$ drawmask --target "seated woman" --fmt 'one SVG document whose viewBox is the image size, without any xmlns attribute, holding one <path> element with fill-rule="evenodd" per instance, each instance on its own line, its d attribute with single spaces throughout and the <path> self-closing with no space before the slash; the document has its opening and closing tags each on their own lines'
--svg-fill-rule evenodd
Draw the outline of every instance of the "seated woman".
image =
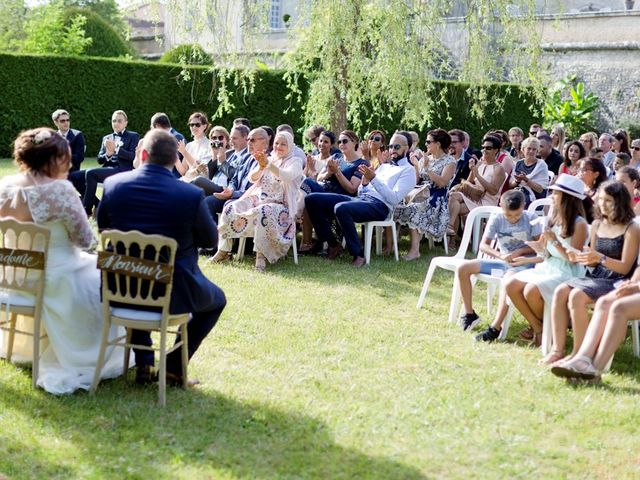
<svg viewBox="0 0 640 480">
<path fill-rule="evenodd" d="M 372 130 L 368 135 L 365 143 L 364 141 L 361 149 L 363 158 L 368 161 L 372 168 L 377 169 L 384 161 L 384 152 L 386 148 L 386 140 L 384 132 L 380 130 Z"/>
<path fill-rule="evenodd" d="M 456 273 L 464 307 L 464 312 L 461 317 L 463 331 L 472 330 L 481 321 L 473 308 L 471 276 L 479 273 L 493 275 L 496 271 L 505 276 L 509 276 L 521 270 L 533 267 L 534 263 L 541 261 L 536 255 L 532 248 L 525 244 L 525 241 L 538 240 L 542 230 L 540 223 L 536 221 L 536 215 L 525 211 L 525 198 L 523 192 L 516 190 L 509 190 L 501 196 L 502 213 L 494 215 L 488 221 L 480 247 L 481 251 L 494 259 L 467 260 L 457 269 Z M 501 288 L 498 310 L 496 319 L 486 331 L 476 337 L 476 340 L 492 341 L 498 338 L 508 308 L 505 301 L 505 295 Z M 496 247 L 492 246 L 496 241 Z"/>
<path fill-rule="evenodd" d="M 612 143 L 611 148 L 615 153 L 624 153 L 631 157 L 631 152 L 629 148 L 629 136 L 627 132 L 623 129 L 619 129 L 614 131 L 612 135 L 613 139 Z"/>
<path fill-rule="evenodd" d="M 219 246 L 219 256 L 228 256 L 231 250 L 230 239 L 245 236 L 253 237 L 256 255 L 255 270 L 264 272 L 266 265 L 265 259 L 272 263 L 285 256 L 295 238 L 295 213 L 297 209 L 297 196 L 302 180 L 303 163 L 301 158 L 293 155 L 294 140 L 290 133 L 283 131 L 275 134 L 274 149 L 271 156 L 267 158 L 264 152 L 253 153 L 258 164 L 249 175 L 252 185 L 238 200 L 225 204 L 220 220 L 219 234 L 223 240 Z"/>
<path fill-rule="evenodd" d="M 584 158 L 579 161 L 576 176 L 582 180 L 585 186 L 585 194 L 594 201 L 600 185 L 607 180 L 607 171 L 602 161 L 594 158 Z M 589 217 L 587 214 L 587 221 L 589 221 Z"/>
<path fill-rule="evenodd" d="M 430 235 L 434 238 L 442 238 L 445 234 L 449 219 L 448 203 L 446 199 L 449 185 L 455 173 L 456 161 L 448 152 L 451 141 L 450 135 L 444 129 L 435 129 L 428 132 L 426 141 L 427 155 L 413 154 L 411 159 L 416 171 L 417 178 L 421 185 L 414 190 L 415 195 L 406 197 L 404 203 L 396 207 L 394 214 L 394 220 L 410 228 L 411 244 L 409 251 L 403 258 L 406 262 L 420 258 L 420 241 L 423 235 Z"/>
<path fill-rule="evenodd" d="M 576 175 L 578 171 L 578 161 L 586 156 L 586 151 L 580 142 L 576 141 L 565 143 L 564 156 L 564 162 L 560 169 L 559 174 L 563 173 L 571 175 Z"/>
<path fill-rule="evenodd" d="M 0 216 L 47 226 L 51 232 L 46 267 L 46 280 L 43 299 L 42 321 L 48 337 L 48 345 L 43 351 L 40 359 L 38 385 L 52 394 L 67 394 L 79 389 L 89 390 L 92 382 L 100 345 L 103 320 L 100 296 L 100 274 L 96 267 L 96 257 L 80 250 L 91 246 L 95 239 L 77 192 L 66 179 L 71 164 L 70 150 L 67 140 L 49 128 L 39 128 L 21 132 L 14 144 L 14 159 L 20 170 L 20 174 L 4 177 L 0 183 Z M 103 378 L 111 378 L 121 375 L 123 366 L 123 355 L 115 355 L 112 347 L 107 350 L 106 363 L 102 371 Z M 31 341 L 17 335 L 13 356 L 19 361 L 32 361 Z M 112 328 L 111 339 L 124 333 L 123 329 Z M 19 319 L 18 329 L 26 330 L 31 322 L 22 327 Z"/>
<path fill-rule="evenodd" d="M 522 149 L 524 153 L 524 158 L 516 163 L 510 184 L 510 188 L 516 188 L 522 191 L 525 196 L 525 209 L 532 202 L 537 199 L 545 197 L 549 182 L 548 168 L 546 162 L 542 159 L 537 158 L 537 154 L 540 146 L 538 139 L 534 137 L 529 137 L 522 143 Z"/>
<path fill-rule="evenodd" d="M 589 132 L 581 134 L 579 141 L 583 146 L 585 152 L 590 153 L 593 148 L 598 148 L 598 135 L 594 132 Z"/>
<path fill-rule="evenodd" d="M 471 172 L 468 178 L 451 189 L 448 203 L 450 219 L 446 234 L 455 237 L 459 227 L 460 217 L 469 213 L 474 207 L 488 205 L 497 206 L 502 187 L 506 178 L 505 169 L 495 161 L 501 147 L 501 139 L 490 135 L 483 138 L 482 145 L 482 158 L 477 163 L 474 158 L 469 160 L 469 165 Z"/>
<path fill-rule="evenodd" d="M 566 137 L 565 129 L 561 126 L 563 125 L 555 124 L 552 129 L 550 135 L 552 139 L 552 148 L 553 148 L 560 152 L 564 150 L 564 146 Z M 587 152 L 589 151 L 585 149 Z"/>
<path fill-rule="evenodd" d="M 539 346 L 541 342 L 542 324 L 545 304 L 551 304 L 553 294 L 557 286 L 571 278 L 584 276 L 584 266 L 571 261 L 568 255 L 570 249 L 581 250 L 587 238 L 588 226 L 584 218 L 584 209 L 582 201 L 585 197 L 582 183 L 578 178 L 565 174 L 558 176 L 557 182 L 549 188 L 553 191 L 553 211 L 547 228 L 539 241 L 527 243 L 545 260 L 533 269 L 515 274 L 505 282 L 505 290 L 514 305 L 526 319 L 530 327 L 521 332 L 521 338 L 532 340 Z"/>
<path fill-rule="evenodd" d="M 553 349 L 545 359 L 545 363 L 551 364 L 563 358 L 565 346 L 567 327 L 572 326 L 574 342 L 571 356 L 576 354 L 581 344 L 589 322 L 587 308 L 599 298 L 614 289 L 614 283 L 630 278 L 634 271 L 638 256 L 640 226 L 634 222 L 635 216 L 631 207 L 631 198 L 625 186 L 618 181 L 610 181 L 603 184 L 598 195 L 597 208 L 600 220 L 596 220 L 592 226 L 590 246 L 583 251 L 569 252 L 570 259 L 589 268 L 584 278 L 571 279 L 561 285 L 555 290 L 552 307 Z"/>
<path fill-rule="evenodd" d="M 640 269 L 637 270 L 629 281 L 625 281 L 614 290 L 597 300 L 592 317 L 580 348 L 573 357 L 555 363 L 551 370 L 554 375 L 565 378 L 574 378 L 586 380 L 599 380 L 602 372 L 606 367 L 616 351 L 623 342 L 626 336 L 628 328 L 628 322 L 640 318 Z"/>
<path fill-rule="evenodd" d="M 190 168 L 186 174 L 181 179 L 199 187 L 208 195 L 222 191 L 226 188 L 236 169 L 230 162 L 227 162 L 228 152 L 230 137 L 228 131 L 223 126 L 214 126 L 211 130 L 209 135 L 211 152 L 212 157 L 208 164 L 198 163 L 195 168 Z"/>
<path fill-rule="evenodd" d="M 318 153 L 315 155 L 307 155 L 307 160 L 303 172 L 305 179 L 316 180 L 320 172 L 325 173 L 327 164 L 330 159 L 334 158 L 334 155 L 330 152 L 335 148 L 336 139 L 335 134 L 330 131 L 322 131 L 318 138 L 317 145 Z"/>
<path fill-rule="evenodd" d="M 178 151 L 184 157 L 176 163 L 176 168 L 180 175 L 185 175 L 189 169 L 197 168 L 200 165 L 207 165 L 210 161 L 212 157 L 209 140 L 206 135 L 209 124 L 206 114 L 199 112 L 195 112 L 189 118 L 188 124 L 194 140 L 186 144 L 183 140 L 178 142 Z"/>
<path fill-rule="evenodd" d="M 325 169 L 318 173 L 316 180 L 307 177 L 302 183 L 301 188 L 303 197 L 310 193 L 334 193 L 355 196 L 362 179 L 362 174 L 357 170 L 360 165 L 369 165 L 368 161 L 362 158 L 358 149 L 359 140 L 354 131 L 344 130 L 339 134 L 338 145 L 343 157 L 335 158 L 329 158 Z M 303 219 L 303 238 L 300 253 L 312 251 L 314 247 L 311 241 L 312 228 L 310 219 L 304 209 L 301 214 Z M 300 209 L 304 204 L 304 200 L 301 200 Z"/>
<path fill-rule="evenodd" d="M 636 168 L 627 166 L 623 168 L 616 173 L 616 180 L 624 184 L 628 191 L 632 200 L 632 207 L 636 216 L 640 215 L 640 173 Z"/>
</svg>

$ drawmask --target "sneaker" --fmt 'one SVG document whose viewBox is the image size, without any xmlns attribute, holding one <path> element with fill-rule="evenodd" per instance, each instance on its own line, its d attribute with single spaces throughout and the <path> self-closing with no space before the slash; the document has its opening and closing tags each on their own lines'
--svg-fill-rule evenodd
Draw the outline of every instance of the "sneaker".
<svg viewBox="0 0 640 480">
<path fill-rule="evenodd" d="M 489 326 L 485 331 L 477 335 L 475 338 L 476 341 L 492 342 L 498 339 L 499 335 L 500 335 L 501 331 Z"/>
<path fill-rule="evenodd" d="M 480 321 L 480 317 L 474 312 L 470 314 L 464 314 L 461 318 L 464 331 L 468 331 L 472 330 L 477 326 Z"/>
</svg>

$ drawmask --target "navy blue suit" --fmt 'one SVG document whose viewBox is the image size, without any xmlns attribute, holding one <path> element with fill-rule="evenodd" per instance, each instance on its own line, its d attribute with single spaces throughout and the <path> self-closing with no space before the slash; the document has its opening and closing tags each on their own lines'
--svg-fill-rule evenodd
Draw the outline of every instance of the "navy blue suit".
<svg viewBox="0 0 640 480">
<path fill-rule="evenodd" d="M 147 234 L 160 234 L 176 239 L 178 243 L 176 257 L 170 308 L 171 313 L 193 313 L 188 326 L 188 346 L 190 358 L 217 321 L 226 304 L 225 296 L 222 290 L 205 277 L 198 265 L 198 247 L 216 249 L 218 244 L 217 228 L 204 203 L 204 194 L 199 188 L 177 180 L 168 168 L 147 163 L 139 169 L 110 177 L 104 182 L 104 193 L 97 212 L 98 229 L 138 230 Z M 181 376 L 180 348 L 168 356 L 167 371 Z M 140 350 L 135 352 L 137 365 L 153 364 L 153 353 Z M 147 332 L 135 331 L 133 342 L 151 346 L 151 338 Z"/>
<path fill-rule="evenodd" d="M 460 183 L 463 179 L 467 179 L 470 173 L 469 162 L 472 156 L 468 150 L 464 150 L 460 158 L 457 162 L 455 172 L 451 186 L 452 187 Z"/>
<path fill-rule="evenodd" d="M 72 156 L 71 160 L 72 164 L 70 172 L 78 171 L 82 162 L 83 162 L 85 155 L 85 142 L 83 134 L 81 131 L 74 129 L 69 129 L 67 132 L 65 137 L 70 145 Z"/>
</svg>

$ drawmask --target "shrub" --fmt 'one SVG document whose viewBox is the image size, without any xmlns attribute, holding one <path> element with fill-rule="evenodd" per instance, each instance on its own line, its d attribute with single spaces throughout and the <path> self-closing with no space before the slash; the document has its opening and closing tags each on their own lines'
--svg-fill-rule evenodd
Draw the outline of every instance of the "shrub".
<svg viewBox="0 0 640 480">
<path fill-rule="evenodd" d="M 86 18 L 86 22 L 84 25 L 85 37 L 93 39 L 91 44 L 85 48 L 84 54 L 89 56 L 104 57 L 116 57 L 135 56 L 135 52 L 125 39 L 110 25 L 101 17 L 89 9 L 75 8 L 69 8 L 65 10 L 66 23 L 69 23 L 71 19 L 79 14 Z"/>
<path fill-rule="evenodd" d="M 213 62 L 212 58 L 208 53 L 204 51 L 200 45 L 196 44 L 182 44 L 184 45 L 179 45 L 167 51 L 160 57 L 159 62 L 166 63 L 210 66 Z"/>
<path fill-rule="evenodd" d="M 190 80 L 184 82 L 180 66 L 139 61 L 55 56 L 0 54 L 0 106 L 0 157 L 11 156 L 11 143 L 22 129 L 51 124 L 50 113 L 59 108 L 64 108 L 71 113 L 73 127 L 84 131 L 87 144 L 87 156 L 96 156 L 102 136 L 110 131 L 110 118 L 113 110 L 124 109 L 129 116 L 129 129 L 144 133 L 154 112 L 163 111 L 168 114 L 175 128 L 184 133 L 189 133 L 186 124 L 191 113 L 200 110 L 210 114 L 217 109 L 215 76 L 207 67 L 194 66 L 189 68 Z M 304 129 L 300 105 L 286 98 L 287 88 L 280 71 L 257 71 L 254 92 L 245 98 L 239 91 L 229 91 L 235 106 L 233 112 L 216 119 L 215 122 L 229 127 L 234 117 L 248 117 L 254 126 L 289 124 L 299 133 Z M 450 109 L 433 122 L 433 126 L 462 128 L 470 133 L 476 144 L 488 128 L 508 128 L 515 125 L 526 127 L 535 120 L 528 109 L 530 102 L 526 89 L 511 85 L 495 85 L 507 102 L 505 112 L 487 112 L 484 123 L 471 116 L 468 106 L 467 85 L 442 81 L 442 88 L 446 87 Z M 382 119 L 378 124 L 370 124 L 371 128 L 381 126 L 389 133 L 399 126 L 389 119 Z"/>
</svg>

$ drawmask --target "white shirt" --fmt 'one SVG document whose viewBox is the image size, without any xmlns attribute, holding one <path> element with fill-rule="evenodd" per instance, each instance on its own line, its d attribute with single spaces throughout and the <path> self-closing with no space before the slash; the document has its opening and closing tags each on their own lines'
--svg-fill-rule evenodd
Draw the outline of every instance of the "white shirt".
<svg viewBox="0 0 640 480">
<path fill-rule="evenodd" d="M 358 197 L 363 197 L 368 196 L 383 202 L 392 211 L 416 185 L 416 179 L 415 168 L 410 164 L 406 158 L 401 158 L 396 166 L 392 163 L 384 163 L 376 170 L 376 174 L 372 181 L 364 187 L 361 183 L 358 189 Z"/>
</svg>

